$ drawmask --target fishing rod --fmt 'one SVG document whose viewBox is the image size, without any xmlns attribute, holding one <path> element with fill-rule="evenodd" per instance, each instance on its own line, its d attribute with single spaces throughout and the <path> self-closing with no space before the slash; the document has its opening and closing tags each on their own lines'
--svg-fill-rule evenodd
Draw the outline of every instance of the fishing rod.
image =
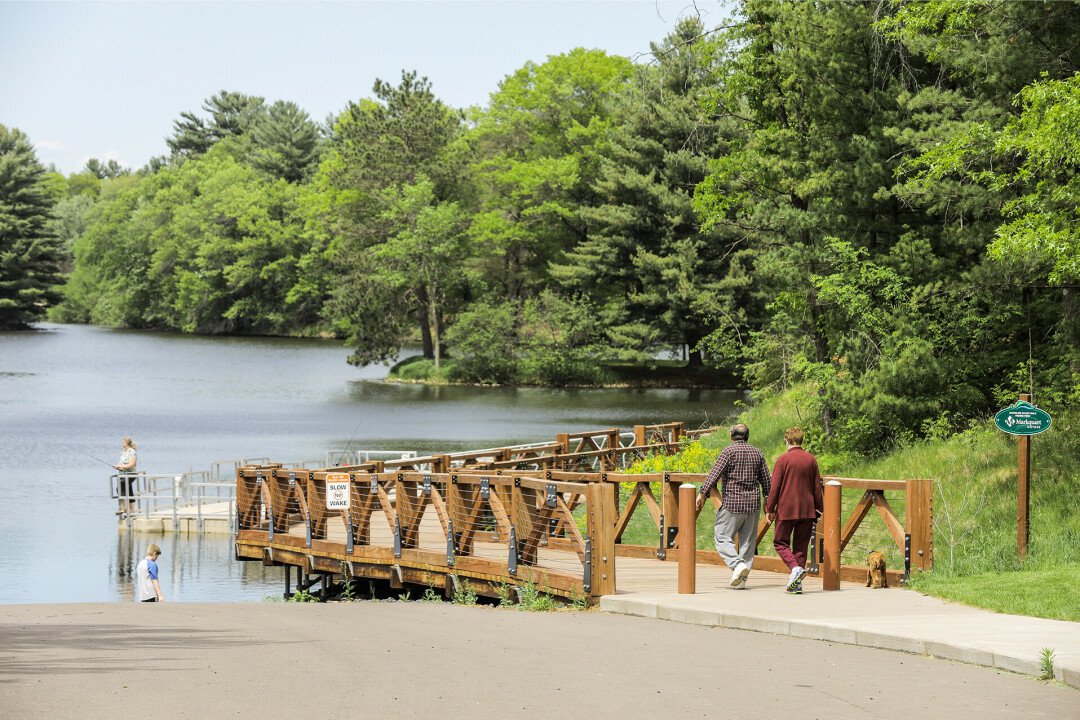
<svg viewBox="0 0 1080 720">
<path fill-rule="evenodd" d="M 364 418 L 362 416 L 360 422 L 358 422 L 351 435 L 343 453 L 343 459 L 347 462 L 348 458 L 347 454 L 352 443 L 355 438 L 356 434 L 360 427 L 363 422 Z"/>
<path fill-rule="evenodd" d="M 114 469 L 116 469 L 114 464 L 107 461 L 85 452 L 81 453 L 97 461 L 108 465 Z"/>
</svg>

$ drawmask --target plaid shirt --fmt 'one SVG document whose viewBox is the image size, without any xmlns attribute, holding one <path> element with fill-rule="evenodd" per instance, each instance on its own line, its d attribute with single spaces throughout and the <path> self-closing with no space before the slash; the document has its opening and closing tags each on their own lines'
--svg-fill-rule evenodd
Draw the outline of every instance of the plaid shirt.
<svg viewBox="0 0 1080 720">
<path fill-rule="evenodd" d="M 706 496 L 719 479 L 723 478 L 722 493 L 722 507 L 733 513 L 745 513 L 759 511 L 763 495 L 768 497 L 772 480 L 771 475 L 763 454 L 760 450 L 744 441 L 738 440 L 724 448 L 702 486 L 699 493 Z"/>
</svg>

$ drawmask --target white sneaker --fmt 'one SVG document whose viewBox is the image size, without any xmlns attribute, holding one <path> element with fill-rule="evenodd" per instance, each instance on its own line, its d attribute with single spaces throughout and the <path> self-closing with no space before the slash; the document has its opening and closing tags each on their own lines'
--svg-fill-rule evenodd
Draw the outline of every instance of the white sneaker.
<svg viewBox="0 0 1080 720">
<path fill-rule="evenodd" d="M 801 567 L 796 567 L 791 570 L 789 578 L 789 582 L 787 586 L 787 591 L 794 591 L 795 588 L 800 586 L 807 573 L 805 569 Z"/>
<path fill-rule="evenodd" d="M 750 570 L 745 564 L 740 563 L 734 568 L 730 583 L 730 587 L 738 589 L 744 587 Z"/>
</svg>

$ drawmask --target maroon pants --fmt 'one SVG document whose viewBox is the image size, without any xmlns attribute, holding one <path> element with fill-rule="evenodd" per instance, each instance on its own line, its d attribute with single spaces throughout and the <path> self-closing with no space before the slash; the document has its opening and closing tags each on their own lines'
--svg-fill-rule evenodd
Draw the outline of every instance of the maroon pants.
<svg viewBox="0 0 1080 720">
<path fill-rule="evenodd" d="M 777 521 L 774 528 L 774 547 L 778 555 L 787 565 L 789 569 L 797 567 L 806 567 L 807 549 L 816 521 L 812 519 L 790 519 Z"/>
</svg>

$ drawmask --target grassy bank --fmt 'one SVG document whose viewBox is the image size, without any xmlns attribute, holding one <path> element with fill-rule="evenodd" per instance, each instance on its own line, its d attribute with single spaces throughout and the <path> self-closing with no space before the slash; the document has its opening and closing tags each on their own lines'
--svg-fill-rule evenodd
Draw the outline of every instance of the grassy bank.
<svg viewBox="0 0 1080 720">
<path fill-rule="evenodd" d="M 1032 439 L 1030 546 L 1024 562 L 1017 560 L 1017 439 L 995 429 L 990 419 L 948 439 L 914 443 L 873 459 L 821 457 L 823 473 L 852 477 L 898 480 L 922 478 L 934 479 L 934 571 L 914 574 L 911 587 L 931 595 L 997 611 L 1080 622 L 1080 601 L 1075 589 L 1080 586 L 1080 513 L 1077 509 L 1080 492 L 1080 448 L 1075 417 L 1056 418 L 1050 430 Z M 764 451 L 771 465 L 782 451 L 783 428 L 801 423 L 795 400 L 790 396 L 778 396 L 745 411 L 739 418 L 751 427 L 751 441 Z M 653 459 L 640 466 L 639 471 L 672 470 L 707 472 L 716 453 L 727 443 L 726 433 L 717 433 L 679 457 Z M 858 555 L 869 549 L 884 549 L 893 542 L 873 524 L 881 519 L 871 512 L 866 535 L 853 541 L 854 553 L 845 552 L 844 562 L 860 563 Z M 698 527 L 700 546 L 711 547 L 710 518 Z M 890 567 L 902 567 L 902 553 L 890 556 Z M 771 543 L 765 542 L 758 551 L 771 552 Z M 903 507 L 895 507 L 903 523 Z"/>
<path fill-rule="evenodd" d="M 730 374 L 710 369 L 690 368 L 682 361 L 655 361 L 644 365 L 612 362 L 592 366 L 586 376 L 574 377 L 572 373 L 567 373 L 562 383 L 570 386 L 603 387 L 634 387 L 727 388 L 734 387 L 736 381 Z M 386 379 L 390 381 L 423 383 L 430 384 L 458 384 L 473 383 L 454 357 L 442 358 L 437 372 L 434 361 L 415 356 L 402 361 L 391 368 Z M 534 377 L 522 377 L 512 384 L 523 386 L 560 384 Z"/>
</svg>

